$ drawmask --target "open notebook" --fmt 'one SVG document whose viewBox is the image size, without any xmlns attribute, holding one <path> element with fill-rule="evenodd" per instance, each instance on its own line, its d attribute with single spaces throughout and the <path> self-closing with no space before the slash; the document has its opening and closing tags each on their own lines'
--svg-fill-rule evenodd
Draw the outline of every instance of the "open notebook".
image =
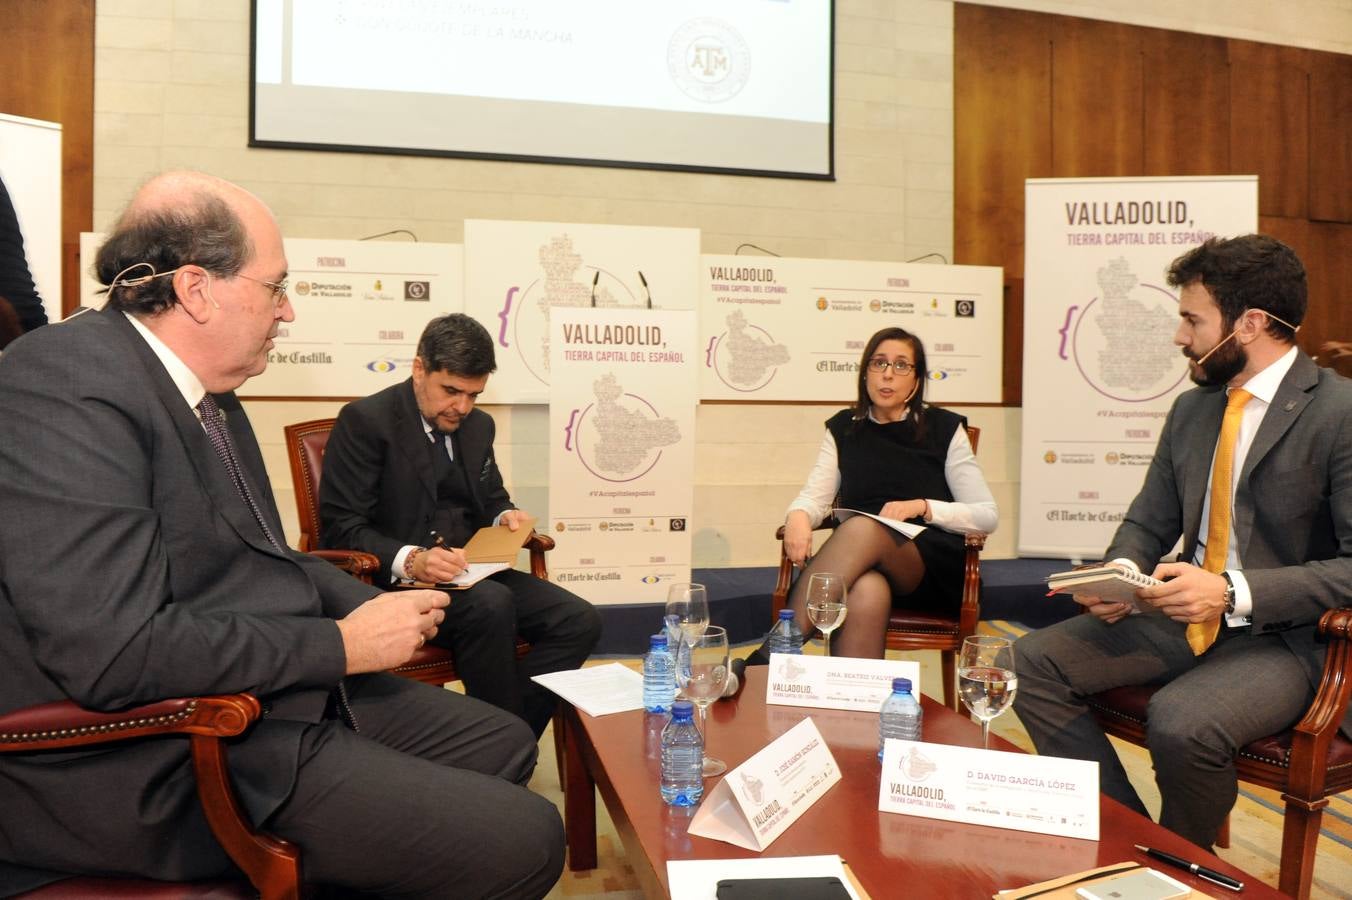
<svg viewBox="0 0 1352 900">
<path fill-rule="evenodd" d="M 504 525 L 487 526 L 478 530 L 463 548 L 469 564 L 468 568 L 452 581 L 438 584 L 439 588 L 464 589 L 495 573 L 510 568 L 515 561 L 517 555 L 532 533 L 536 519 L 532 518 L 522 522 L 515 532 Z"/>
</svg>

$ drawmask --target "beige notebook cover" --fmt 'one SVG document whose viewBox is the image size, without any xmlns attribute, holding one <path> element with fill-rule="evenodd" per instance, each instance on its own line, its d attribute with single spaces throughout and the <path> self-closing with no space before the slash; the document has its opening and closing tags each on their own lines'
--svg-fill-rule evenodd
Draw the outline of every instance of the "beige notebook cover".
<svg viewBox="0 0 1352 900">
<path fill-rule="evenodd" d="M 516 556 L 533 532 L 536 519 L 531 518 L 522 522 L 516 531 L 511 531 L 506 525 L 490 526 L 479 529 L 463 548 L 467 559 L 471 563 L 499 562 L 510 565 L 515 562 Z"/>
</svg>

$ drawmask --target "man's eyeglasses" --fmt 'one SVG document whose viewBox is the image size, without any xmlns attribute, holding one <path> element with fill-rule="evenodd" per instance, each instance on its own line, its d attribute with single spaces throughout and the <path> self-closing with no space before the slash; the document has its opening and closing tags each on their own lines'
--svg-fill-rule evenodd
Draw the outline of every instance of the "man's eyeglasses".
<svg viewBox="0 0 1352 900">
<path fill-rule="evenodd" d="M 263 285 L 271 289 L 272 300 L 275 307 L 279 307 L 287 295 L 288 285 L 288 281 L 284 280 L 280 282 L 272 282 L 246 275 L 242 273 L 236 273 L 236 277 L 240 277 Z"/>
<path fill-rule="evenodd" d="M 868 361 L 867 365 L 869 370 L 876 373 L 883 373 L 890 367 L 899 375 L 903 376 L 915 371 L 915 366 L 911 363 L 902 359 L 891 361 L 881 357 L 876 357 Z"/>
</svg>

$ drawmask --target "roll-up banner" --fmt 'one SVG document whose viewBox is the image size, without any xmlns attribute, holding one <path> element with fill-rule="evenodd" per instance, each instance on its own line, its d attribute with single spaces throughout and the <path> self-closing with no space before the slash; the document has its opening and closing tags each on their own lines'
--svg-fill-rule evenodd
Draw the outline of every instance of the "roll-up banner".
<svg viewBox="0 0 1352 900">
<path fill-rule="evenodd" d="M 926 350 L 930 380 L 925 397 L 933 402 L 999 403 L 1001 399 L 1003 302 L 1001 268 L 889 262 L 704 255 L 700 260 L 701 399 L 759 401 L 851 401 L 855 394 L 859 359 L 868 337 L 883 327 L 898 326 L 919 336 Z"/>
<path fill-rule="evenodd" d="M 1212 236 L 1231 237 L 1258 229 L 1257 176 L 1159 178 L 1029 179 L 1026 183 L 1026 233 L 1022 443 L 1019 554 L 1076 559 L 1099 559 L 1143 480 L 1173 398 L 1190 387 L 1185 360 L 1173 339 L 1178 326 L 1178 290 L 1167 285 L 1165 275 L 1171 261 Z"/>
<path fill-rule="evenodd" d="M 550 460 L 548 533 L 557 541 L 549 559 L 550 579 L 597 604 L 663 602 L 670 583 L 690 580 L 696 396 L 696 313 L 690 310 L 605 309 L 555 307 L 550 315 Z"/>
<path fill-rule="evenodd" d="M 693 310 L 697 302 L 698 229 L 565 223 L 465 220 L 465 311 L 486 326 L 495 338 L 498 369 L 481 399 L 486 403 L 545 403 L 550 399 L 552 313 L 557 309 L 590 308 L 613 310 Z"/>
<path fill-rule="evenodd" d="M 285 238 L 284 247 L 288 262 L 288 293 L 295 321 L 280 323 L 266 370 L 246 383 L 241 397 L 347 398 L 365 396 L 409 377 L 419 335 L 431 318 L 463 310 L 463 247 L 455 244 Z M 81 233 L 81 305 L 99 308 L 107 301 L 92 273 L 93 260 L 106 234 Z"/>
</svg>

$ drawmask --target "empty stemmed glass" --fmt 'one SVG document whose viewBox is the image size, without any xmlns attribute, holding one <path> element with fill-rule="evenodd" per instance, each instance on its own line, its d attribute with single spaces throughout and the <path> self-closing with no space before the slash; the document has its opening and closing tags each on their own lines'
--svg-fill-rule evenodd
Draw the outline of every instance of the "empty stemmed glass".
<svg viewBox="0 0 1352 900">
<path fill-rule="evenodd" d="M 707 626 L 689 647 L 688 656 L 677 665 L 677 676 L 682 685 L 685 697 L 695 703 L 700 712 L 700 729 L 705 741 L 705 753 L 702 774 L 708 776 L 722 774 L 728 766 L 722 761 L 708 755 L 707 710 L 714 700 L 721 696 L 728 677 L 729 667 L 729 650 L 726 629 L 716 626 Z"/>
<path fill-rule="evenodd" d="M 964 639 L 960 652 L 958 674 L 960 695 L 965 706 L 982 722 L 983 747 L 988 748 L 990 721 L 1010 706 L 1017 692 L 1017 680 L 1011 640 L 1006 637 L 975 635 Z"/>
<path fill-rule="evenodd" d="M 696 583 L 676 583 L 669 588 L 665 611 L 665 620 L 669 628 L 679 629 L 681 638 L 687 646 L 692 646 L 696 638 L 703 633 L 709 623 L 710 615 L 706 589 L 704 585 Z M 674 640 L 675 635 L 669 633 L 669 644 Z M 678 649 L 672 645 L 673 654 Z"/>
<path fill-rule="evenodd" d="M 825 655 L 830 656 L 830 634 L 844 622 L 847 611 L 845 582 L 841 575 L 823 572 L 810 574 L 806 596 L 808 618 L 817 629 L 822 632 L 825 646 Z"/>
</svg>

